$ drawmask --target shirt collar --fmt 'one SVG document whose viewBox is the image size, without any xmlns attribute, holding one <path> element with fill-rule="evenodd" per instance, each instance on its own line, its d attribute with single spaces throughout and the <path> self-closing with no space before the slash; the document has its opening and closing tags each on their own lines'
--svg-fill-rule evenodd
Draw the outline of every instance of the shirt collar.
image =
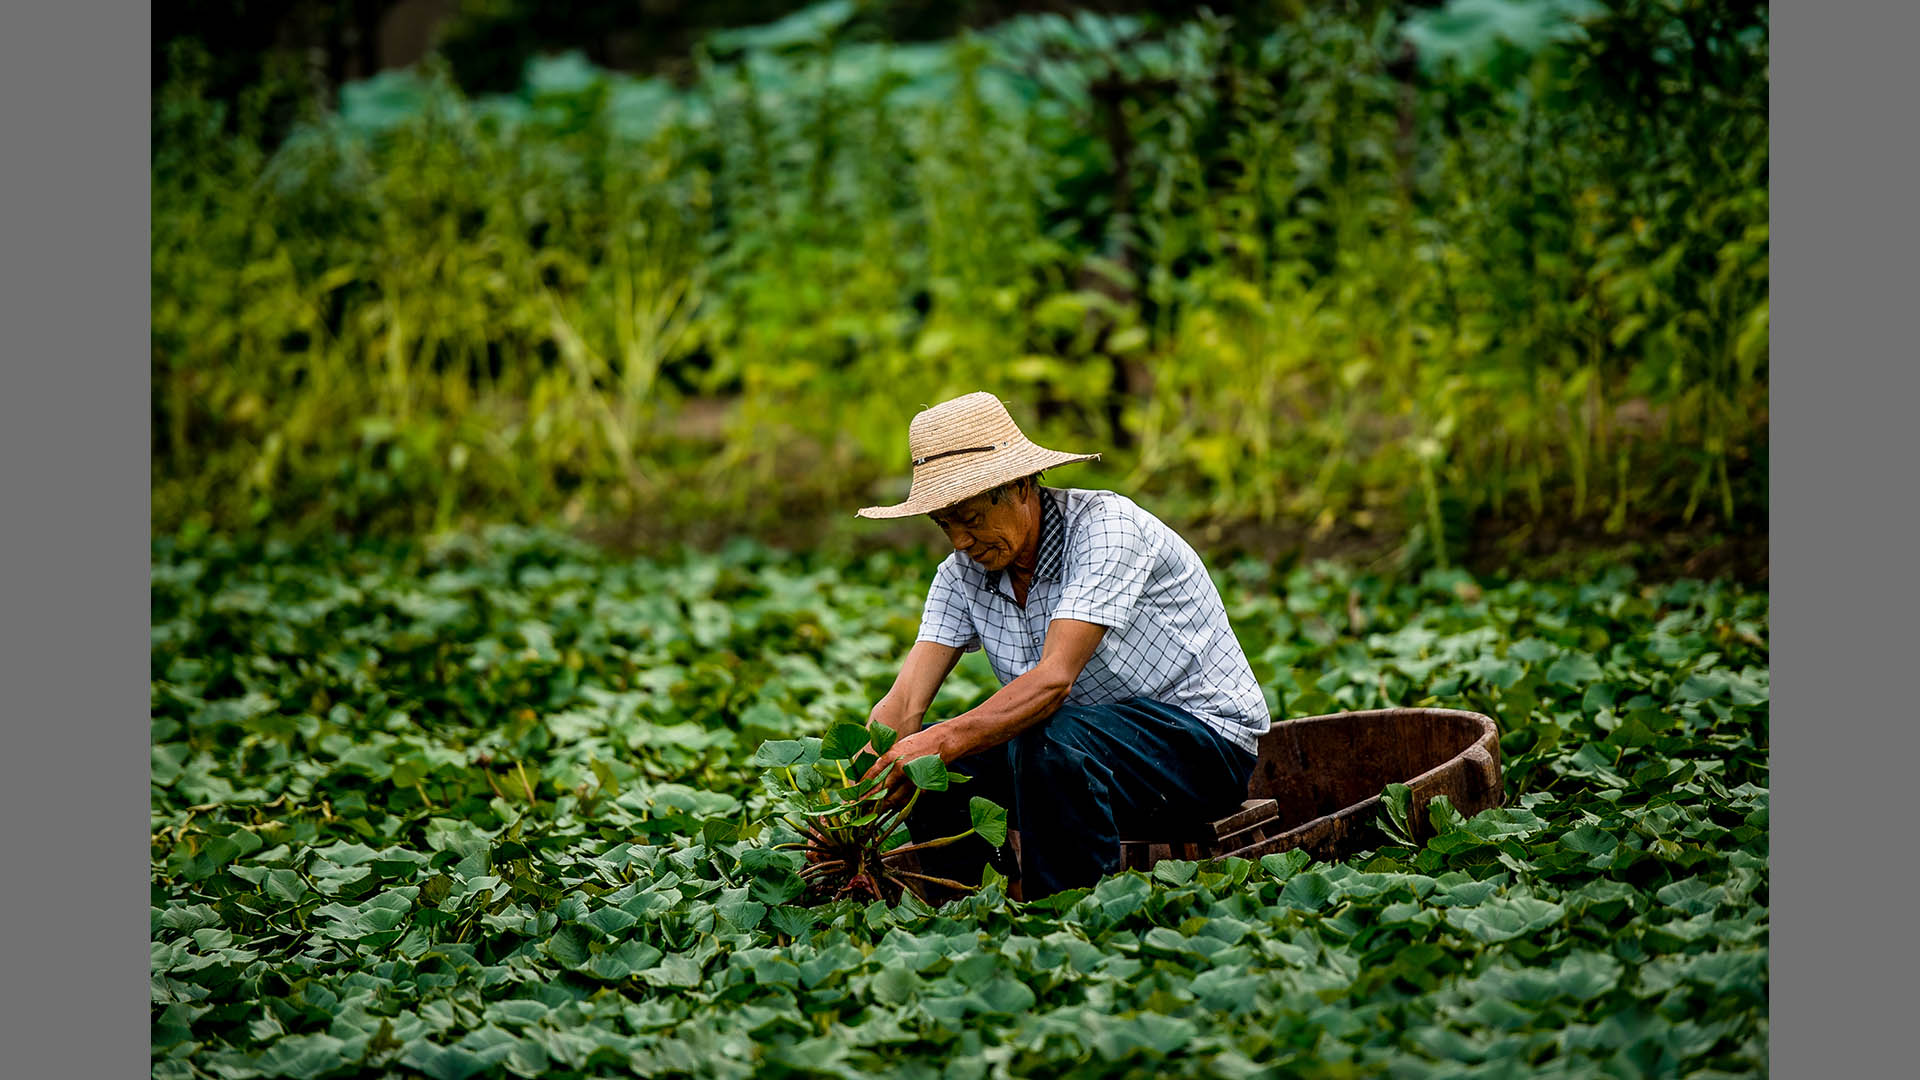
<svg viewBox="0 0 1920 1080">
<path fill-rule="evenodd" d="M 1063 510 L 1053 492 L 1043 487 L 1040 491 L 1041 511 L 1041 536 L 1034 575 L 1036 580 L 1059 580 L 1064 561 L 1066 529 Z"/>
<path fill-rule="evenodd" d="M 1041 510 L 1041 532 L 1033 580 L 1059 580 L 1064 562 L 1066 528 L 1063 509 L 1053 492 L 1042 486 L 1039 490 Z M 1009 567 L 990 576 L 990 584 L 998 591 L 1011 596 L 1011 572 Z"/>
</svg>

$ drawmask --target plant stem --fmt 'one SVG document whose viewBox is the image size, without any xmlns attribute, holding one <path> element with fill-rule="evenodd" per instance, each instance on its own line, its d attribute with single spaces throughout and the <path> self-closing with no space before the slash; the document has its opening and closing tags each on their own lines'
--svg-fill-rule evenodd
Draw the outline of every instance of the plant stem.
<svg viewBox="0 0 1920 1080">
<path fill-rule="evenodd" d="M 920 789 L 916 789 L 912 795 L 900 810 L 876 822 L 875 836 L 883 838 L 889 833 L 896 823 L 903 819 L 910 813 L 920 796 Z"/>
<path fill-rule="evenodd" d="M 971 828 L 962 833 L 943 838 L 917 843 L 908 844 L 891 850 L 883 854 L 882 858 L 886 859 L 913 852 L 946 846 L 955 843 L 977 833 Z"/>
<path fill-rule="evenodd" d="M 834 845 L 834 841 L 813 827 L 811 823 L 802 822 L 796 830 L 806 835 L 817 844 L 830 847 Z"/>
<path fill-rule="evenodd" d="M 950 879 L 910 872 L 896 869 L 888 868 L 888 874 L 895 877 L 915 879 L 971 892 L 977 890 L 978 886 L 969 885 Z"/>
</svg>

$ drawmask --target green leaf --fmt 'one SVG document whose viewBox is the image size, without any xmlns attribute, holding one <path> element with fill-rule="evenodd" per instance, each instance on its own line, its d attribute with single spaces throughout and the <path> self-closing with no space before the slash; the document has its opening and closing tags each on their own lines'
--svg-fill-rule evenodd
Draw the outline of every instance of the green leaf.
<svg viewBox="0 0 1920 1080">
<path fill-rule="evenodd" d="M 1655 892 L 1654 898 L 1662 904 L 1677 908 L 1688 915 L 1695 915 L 1715 910 L 1726 898 L 1726 890 L 1721 886 L 1709 884 L 1704 878 L 1696 876 L 1670 883 Z"/>
<path fill-rule="evenodd" d="M 794 789 L 804 793 L 815 793 L 826 789 L 830 782 L 815 764 L 803 763 L 792 767 Z"/>
<path fill-rule="evenodd" d="M 1697 702 L 1715 699 L 1728 694 L 1731 686 L 1730 682 L 1723 674 L 1715 672 L 1689 675 L 1677 690 L 1676 696 L 1685 701 Z"/>
<path fill-rule="evenodd" d="M 1410 815 L 1411 811 L 1411 790 L 1407 785 L 1399 783 L 1388 783 L 1379 795 L 1386 817 L 1379 823 L 1382 831 L 1393 841 L 1410 846 L 1414 844 Z"/>
<path fill-rule="evenodd" d="M 1154 864 L 1152 875 L 1155 879 L 1171 886 L 1182 886 L 1192 881 L 1198 869 L 1198 862 L 1176 859 L 1161 859 Z"/>
<path fill-rule="evenodd" d="M 1564 835 L 1561 839 L 1562 846 L 1570 850 L 1594 856 L 1610 856 L 1618 846 L 1618 839 L 1610 833 L 1590 825 L 1584 824 Z"/>
<path fill-rule="evenodd" d="M 787 904 L 800 897 L 805 890 L 805 883 L 797 872 L 789 871 L 777 877 L 758 877 L 750 887 L 750 895 L 758 902 L 772 908 Z"/>
<path fill-rule="evenodd" d="M 780 767 L 798 764 L 805 759 L 806 745 L 800 740 L 768 740 L 761 743 L 752 759 L 752 764 L 761 767 Z"/>
<path fill-rule="evenodd" d="M 1486 656 L 1460 665 L 1461 672 L 1478 679 L 1492 687 L 1504 689 L 1517 683 L 1524 676 L 1524 670 L 1519 662 Z"/>
<path fill-rule="evenodd" d="M 1265 855 L 1260 858 L 1259 865 L 1277 880 L 1285 881 L 1310 864 L 1312 858 L 1305 852 L 1297 848 L 1283 852 Z"/>
<path fill-rule="evenodd" d="M 1590 655 L 1583 653 L 1569 653 L 1561 657 L 1548 667 L 1545 677 L 1549 684 L 1573 687 L 1579 687 L 1601 678 L 1604 674 L 1601 668 Z"/>
<path fill-rule="evenodd" d="M 705 820 L 701 825 L 700 834 L 702 842 L 710 848 L 735 843 L 740 840 L 743 830 L 739 824 L 719 818 Z"/>
<path fill-rule="evenodd" d="M 889 726 L 876 722 L 870 722 L 866 729 L 868 739 L 875 751 L 880 754 L 884 754 L 892 747 L 899 737 L 899 733 Z"/>
<path fill-rule="evenodd" d="M 767 918 L 775 930 L 790 937 L 803 938 L 810 934 L 817 918 L 813 910 L 805 907 L 783 906 L 771 906 Z"/>
<path fill-rule="evenodd" d="M 776 850 L 760 847 L 752 847 L 741 851 L 738 863 L 743 871 L 757 875 L 767 874 L 777 876 L 789 871 L 796 871 L 803 868 L 804 862 L 802 854 L 794 850 Z"/>
<path fill-rule="evenodd" d="M 1611 709 L 1616 703 L 1618 691 L 1613 683 L 1601 681 L 1589 685 L 1583 695 L 1581 709 L 1587 716 L 1594 716 L 1604 709 Z"/>
<path fill-rule="evenodd" d="M 489 1062 L 479 1055 L 458 1046 L 442 1046 L 423 1040 L 410 1043 L 399 1059 L 402 1063 L 416 1069 L 431 1080 L 467 1080 L 489 1068 Z"/>
<path fill-rule="evenodd" d="M 1326 904 L 1333 895 L 1333 886 L 1321 871 L 1309 871 L 1291 876 L 1279 894 L 1279 902 L 1292 907 L 1310 911 L 1317 910 Z"/>
<path fill-rule="evenodd" d="M 869 742 L 869 736 L 866 728 L 860 724 L 849 722 L 839 722 L 830 727 L 822 741 L 819 758 L 825 761 L 844 761 L 853 759 Z"/>
<path fill-rule="evenodd" d="M 1497 891 L 1498 885 L 1489 881 L 1460 881 L 1436 890 L 1429 898 L 1434 905 L 1444 907 L 1467 906 L 1476 906 L 1485 902 Z"/>
<path fill-rule="evenodd" d="M 657 987 L 668 987 L 689 988 L 700 985 L 705 961 L 694 956 L 682 954 L 666 955 L 658 964 L 637 973 L 641 981 Z"/>
<path fill-rule="evenodd" d="M 578 927 L 569 925 L 561 928 L 544 944 L 546 952 L 565 968 L 577 968 L 585 964 L 590 955 L 585 934 Z"/>
<path fill-rule="evenodd" d="M 1536 663 L 1553 655 L 1555 650 L 1547 643 L 1535 637 L 1530 637 L 1512 644 L 1509 648 L 1507 654 L 1510 658 L 1531 664 Z"/>
<path fill-rule="evenodd" d="M 620 982 L 636 974 L 650 969 L 664 958 L 664 952 L 656 946 L 636 940 L 623 942 L 609 950 L 593 956 L 586 964 L 586 970 L 594 976 L 609 982 Z"/>
<path fill-rule="evenodd" d="M 715 905 L 717 914 L 738 929 L 754 930 L 768 914 L 769 905 L 748 898 L 749 890 L 745 889 L 728 890 L 721 900 Z"/>
<path fill-rule="evenodd" d="M 311 892 L 298 873 L 292 870 L 277 869 L 268 871 L 262 884 L 263 891 L 268 897 L 291 903 L 297 903 Z"/>
<path fill-rule="evenodd" d="M 896 766 L 890 763 L 884 770 L 870 778 L 858 782 L 837 792 L 838 797 L 843 801 L 850 802 L 865 800 L 870 797 L 875 800 L 883 799 L 887 791 L 884 786 L 888 777 Z"/>
<path fill-rule="evenodd" d="M 979 796 L 975 796 L 970 799 L 969 805 L 972 827 L 976 833 L 997 849 L 1006 843 L 1008 828 L 1008 812 L 996 803 Z"/>
<path fill-rule="evenodd" d="M 636 917 L 616 907 L 603 907 L 581 920 L 582 924 L 589 926 L 604 935 L 617 938 L 638 921 Z"/>
<path fill-rule="evenodd" d="M 307 1035 L 288 1035 L 278 1040 L 259 1057 L 258 1065 L 265 1075 L 290 1077 L 296 1080 L 312 1080 L 339 1069 L 347 1063 L 346 1050 L 347 1044 L 334 1036 L 316 1033 Z"/>
<path fill-rule="evenodd" d="M 889 965 L 877 972 L 869 983 L 870 991 L 875 999 L 886 1004 L 896 1005 L 905 1004 L 922 985 L 922 980 L 911 970 L 903 966 Z"/>
<path fill-rule="evenodd" d="M 1447 921 L 1483 942 L 1496 943 L 1534 933 L 1558 921 L 1565 913 L 1561 906 L 1533 897 L 1492 898 L 1477 906 L 1449 908 L 1446 913 Z"/>
<path fill-rule="evenodd" d="M 1007 975 L 1002 974 L 995 977 L 980 987 L 977 993 L 989 1012 L 1015 1016 L 1023 1015 L 1033 1008 L 1037 999 L 1033 991 L 1024 984 Z"/>
<path fill-rule="evenodd" d="M 943 791 L 948 788 L 950 779 L 945 763 L 938 754 L 927 754 L 905 763 L 905 770 L 910 780 L 920 789 L 935 791 Z"/>
<path fill-rule="evenodd" d="M 1256 1006 L 1256 995 L 1265 988 L 1265 979 L 1245 973 L 1244 969 L 1236 967 L 1214 967 L 1204 971 L 1193 979 L 1190 988 L 1203 1008 L 1229 1014 L 1250 1013 Z"/>
</svg>

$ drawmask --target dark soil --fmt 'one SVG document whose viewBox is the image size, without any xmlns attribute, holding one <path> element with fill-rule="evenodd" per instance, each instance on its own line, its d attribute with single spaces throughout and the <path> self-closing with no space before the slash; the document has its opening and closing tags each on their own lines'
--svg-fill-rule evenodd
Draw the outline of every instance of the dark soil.
<svg viewBox="0 0 1920 1080">
<path fill-rule="evenodd" d="M 1673 506 L 1648 505 L 1616 531 L 1607 530 L 1604 511 L 1577 516 L 1551 508 L 1544 514 L 1486 512 L 1448 521 L 1448 561 L 1480 577 L 1522 576 L 1539 578 L 1585 576 L 1607 566 L 1628 565 L 1643 579 L 1728 578 L 1751 586 L 1767 583 L 1770 555 L 1765 503 L 1767 487 L 1765 422 L 1750 445 L 1736 449 L 1733 482 L 1743 519 L 1729 523 L 1703 509 L 1688 522 Z M 628 553 L 668 554 L 678 548 L 717 549 L 735 537 L 749 537 L 774 547 L 830 559 L 857 556 L 879 550 L 943 545 L 943 537 L 926 519 L 857 520 L 853 503 L 824 505 L 818 489 L 802 482 L 766 491 L 749 505 L 715 512 L 692 492 L 680 492 L 683 510 L 662 506 L 616 519 L 582 523 L 576 530 L 597 543 Z M 1283 569 L 1298 563 L 1328 559 L 1380 574 L 1399 574 L 1437 564 L 1433 552 L 1403 515 L 1377 508 L 1366 527 L 1341 518 L 1329 528 L 1316 528 L 1307 520 L 1258 521 L 1249 518 L 1185 517 L 1172 510 L 1184 501 L 1164 493 L 1130 493 L 1157 512 L 1212 563 L 1247 556 Z M 784 441 L 783 465 L 795 478 L 836 472 L 841 489 L 867 490 L 883 501 L 881 481 L 898 478 L 844 474 L 848 464 L 801 440 Z M 723 439 L 731 399 L 693 399 L 677 418 L 675 434 L 694 455 L 716 452 Z M 1660 418 L 1639 400 L 1625 404 L 1615 421 L 1628 427 L 1656 425 Z M 1566 507 L 1568 492 L 1551 492 L 1545 506 Z"/>
<path fill-rule="evenodd" d="M 1480 577 L 1524 576 L 1540 578 L 1584 576 L 1606 566 L 1629 565 L 1642 579 L 1725 578 L 1761 586 L 1769 580 L 1770 548 L 1765 519 L 1729 525 L 1706 513 L 1687 523 L 1677 517 L 1630 519 L 1618 532 L 1607 532 L 1602 514 L 1585 518 L 1483 514 L 1469 523 L 1450 546 L 1451 562 Z M 683 546 L 710 551 L 735 537 L 748 536 L 782 550 L 814 552 L 825 557 L 854 557 L 878 550 L 940 545 L 942 537 L 926 520 L 856 521 L 845 507 L 825 513 L 817 502 L 795 500 L 794 505 L 763 507 L 759 524 L 713 518 L 677 523 L 649 514 L 581 529 L 586 538 L 628 553 L 665 554 Z M 1393 522 L 1366 530 L 1344 522 L 1318 532 L 1302 521 L 1265 523 L 1249 520 L 1169 520 L 1211 563 L 1248 556 L 1283 569 L 1325 558 L 1372 572 L 1393 575 L 1433 564 L 1430 553 L 1410 548 L 1408 530 Z"/>
</svg>

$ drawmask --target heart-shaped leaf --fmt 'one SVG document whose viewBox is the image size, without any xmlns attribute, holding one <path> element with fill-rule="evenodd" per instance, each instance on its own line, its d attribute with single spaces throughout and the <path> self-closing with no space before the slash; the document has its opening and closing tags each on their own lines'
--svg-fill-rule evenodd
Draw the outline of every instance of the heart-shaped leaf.
<svg viewBox="0 0 1920 1080">
<path fill-rule="evenodd" d="M 996 803 L 979 796 L 973 796 L 968 802 L 973 830 L 997 849 L 1006 843 L 1008 828 L 1008 812 Z"/>
<path fill-rule="evenodd" d="M 926 754 L 905 763 L 905 770 L 909 778 L 915 786 L 921 789 L 933 791 L 944 791 L 949 787 L 950 779 L 945 763 L 938 754 Z"/>
<path fill-rule="evenodd" d="M 813 748 L 810 756 L 808 743 L 804 740 L 768 740 L 760 744 L 752 759 L 752 764 L 762 767 L 779 767 L 795 765 L 808 760 L 818 760 L 819 755 L 817 746 Z"/>
<path fill-rule="evenodd" d="M 820 756 L 823 761 L 841 761 L 852 760 L 869 742 L 868 730 L 860 724 L 842 721 L 831 726 L 822 740 Z"/>
</svg>

